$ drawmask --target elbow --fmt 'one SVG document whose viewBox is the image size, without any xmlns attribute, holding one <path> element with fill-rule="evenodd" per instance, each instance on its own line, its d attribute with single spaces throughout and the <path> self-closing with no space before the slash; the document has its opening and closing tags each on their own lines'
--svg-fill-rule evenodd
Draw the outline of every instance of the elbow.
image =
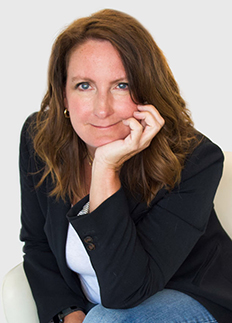
<svg viewBox="0 0 232 323">
<path fill-rule="evenodd" d="M 144 286 L 135 291 L 126 292 L 122 289 L 121 291 L 109 293 L 102 293 L 101 296 L 101 301 L 103 306 L 107 308 L 114 309 L 125 309 L 132 308 L 137 306 L 147 299 L 155 294 L 159 291 L 164 289 L 157 285 L 155 286 L 149 285 L 151 286 Z"/>
</svg>

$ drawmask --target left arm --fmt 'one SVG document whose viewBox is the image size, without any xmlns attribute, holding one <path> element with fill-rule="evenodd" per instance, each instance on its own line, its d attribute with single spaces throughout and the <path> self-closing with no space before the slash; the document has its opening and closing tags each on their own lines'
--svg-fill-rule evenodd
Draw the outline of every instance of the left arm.
<svg viewBox="0 0 232 323">
<path fill-rule="evenodd" d="M 143 208 L 138 215 L 138 223 L 133 221 L 127 198 L 122 187 L 90 213 L 80 217 L 75 216 L 83 205 L 83 200 L 74 206 L 68 215 L 69 220 L 77 231 L 86 248 L 98 278 L 103 306 L 115 308 L 125 308 L 135 306 L 150 296 L 163 289 L 168 282 L 190 253 L 199 239 L 204 233 L 213 205 L 213 200 L 222 170 L 223 155 L 218 147 L 207 140 L 197 147 L 187 163 L 182 175 L 182 180 L 179 186 L 169 193 L 167 192 L 161 199 L 155 198 L 149 209 Z M 91 242 L 91 248 L 87 247 Z"/>
</svg>

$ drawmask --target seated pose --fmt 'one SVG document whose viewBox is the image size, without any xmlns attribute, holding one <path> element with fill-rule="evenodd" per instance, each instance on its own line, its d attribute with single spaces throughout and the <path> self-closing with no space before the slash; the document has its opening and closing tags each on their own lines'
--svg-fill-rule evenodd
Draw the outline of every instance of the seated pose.
<svg viewBox="0 0 232 323">
<path fill-rule="evenodd" d="M 195 129 L 188 110 L 165 58 L 148 31 L 136 20 L 128 15 L 118 11 L 107 9 L 75 21 L 58 36 L 52 48 L 48 74 L 48 87 L 39 112 L 31 115 L 24 124 L 21 135 L 20 154 L 20 165 L 22 204 L 22 225 L 20 238 L 24 243 L 24 267 L 38 310 L 40 323 L 57 322 L 73 323 L 148 322 L 216 322 L 225 323 L 232 322 L 232 241 L 221 226 L 214 210 L 213 200 L 222 173 L 223 155 L 219 147 Z"/>
</svg>

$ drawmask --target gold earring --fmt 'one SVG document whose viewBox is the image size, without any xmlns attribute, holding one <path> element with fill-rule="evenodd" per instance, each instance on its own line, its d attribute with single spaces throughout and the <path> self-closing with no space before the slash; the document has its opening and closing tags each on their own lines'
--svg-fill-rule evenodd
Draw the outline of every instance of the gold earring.
<svg viewBox="0 0 232 323">
<path fill-rule="evenodd" d="M 68 118 L 66 119 L 70 118 L 69 112 L 67 108 L 65 108 L 64 113 L 65 118 Z"/>
</svg>

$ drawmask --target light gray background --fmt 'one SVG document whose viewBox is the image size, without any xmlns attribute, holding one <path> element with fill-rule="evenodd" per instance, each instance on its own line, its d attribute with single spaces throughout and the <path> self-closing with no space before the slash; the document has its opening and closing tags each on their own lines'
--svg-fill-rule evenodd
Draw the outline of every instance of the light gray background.
<svg viewBox="0 0 232 323">
<path fill-rule="evenodd" d="M 196 128 L 204 133 L 226 151 L 232 151 L 231 118 L 232 106 L 231 102 L 232 48 L 231 42 L 232 38 L 231 0 L 174 0 L 111 1 L 102 0 L 74 1 L 70 0 L 62 1 L 57 0 L 25 1 L 10 0 L 0 4 L 0 76 L 0 92 L 1 114 L 0 118 L 1 162 L 1 194 L 0 239 L 1 257 L 0 276 L 1 284 L 4 276 L 10 269 L 22 261 L 22 245 L 18 239 L 20 227 L 20 193 L 18 171 L 18 150 L 20 131 L 25 118 L 33 112 L 39 110 L 41 100 L 45 91 L 48 59 L 53 41 L 63 28 L 77 18 L 88 15 L 103 8 L 114 8 L 128 13 L 137 18 L 151 33 L 166 56 L 183 95 L 191 111 Z M 3 311 L 1 306 L 0 311 L 0 322 L 4 323 Z"/>
</svg>

